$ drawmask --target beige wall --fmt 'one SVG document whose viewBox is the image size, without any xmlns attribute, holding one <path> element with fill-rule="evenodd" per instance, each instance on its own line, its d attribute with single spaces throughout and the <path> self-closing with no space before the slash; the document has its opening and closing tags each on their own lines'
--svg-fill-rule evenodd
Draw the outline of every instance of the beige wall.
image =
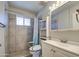
<svg viewBox="0 0 79 59">
<path fill-rule="evenodd" d="M 8 29 L 9 27 L 8 32 L 8 52 L 11 53 L 15 51 L 15 46 L 16 48 L 15 41 L 15 20 L 16 16 L 11 14 L 9 14 L 9 25 Z"/>
<path fill-rule="evenodd" d="M 79 42 L 79 31 L 59 31 L 61 32 L 52 31 L 51 34 L 52 40 L 55 40 L 52 38 L 63 39 L 64 40 L 75 41 Z"/>
</svg>

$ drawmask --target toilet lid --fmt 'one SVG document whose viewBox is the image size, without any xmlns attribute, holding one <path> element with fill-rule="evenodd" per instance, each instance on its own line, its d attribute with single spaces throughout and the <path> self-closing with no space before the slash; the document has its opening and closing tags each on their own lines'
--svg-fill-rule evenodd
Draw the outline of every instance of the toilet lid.
<svg viewBox="0 0 79 59">
<path fill-rule="evenodd" d="M 40 45 L 37 45 L 33 46 L 29 49 L 32 51 L 36 51 L 41 49 L 41 46 Z"/>
</svg>

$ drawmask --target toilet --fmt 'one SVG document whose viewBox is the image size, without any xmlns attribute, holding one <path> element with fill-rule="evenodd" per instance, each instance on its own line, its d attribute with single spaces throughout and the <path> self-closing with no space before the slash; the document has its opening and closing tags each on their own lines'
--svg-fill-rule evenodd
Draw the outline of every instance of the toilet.
<svg viewBox="0 0 79 59">
<path fill-rule="evenodd" d="M 30 52 L 33 56 L 34 57 L 39 57 L 41 53 L 41 46 L 39 45 L 35 45 L 29 48 Z"/>
</svg>

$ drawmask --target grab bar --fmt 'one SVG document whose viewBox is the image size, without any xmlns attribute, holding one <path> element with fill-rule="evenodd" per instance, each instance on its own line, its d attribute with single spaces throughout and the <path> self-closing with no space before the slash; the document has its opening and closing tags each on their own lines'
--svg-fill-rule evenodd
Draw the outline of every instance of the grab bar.
<svg viewBox="0 0 79 59">
<path fill-rule="evenodd" d="M 7 27 L 5 25 L 0 22 L 0 27 L 2 28 Z"/>
</svg>

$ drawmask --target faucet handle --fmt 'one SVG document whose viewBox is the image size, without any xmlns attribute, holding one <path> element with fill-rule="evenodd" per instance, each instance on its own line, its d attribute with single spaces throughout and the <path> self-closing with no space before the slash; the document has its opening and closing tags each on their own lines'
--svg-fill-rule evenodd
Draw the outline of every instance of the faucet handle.
<svg viewBox="0 0 79 59">
<path fill-rule="evenodd" d="M 68 40 L 61 40 L 62 43 L 67 43 Z"/>
</svg>

